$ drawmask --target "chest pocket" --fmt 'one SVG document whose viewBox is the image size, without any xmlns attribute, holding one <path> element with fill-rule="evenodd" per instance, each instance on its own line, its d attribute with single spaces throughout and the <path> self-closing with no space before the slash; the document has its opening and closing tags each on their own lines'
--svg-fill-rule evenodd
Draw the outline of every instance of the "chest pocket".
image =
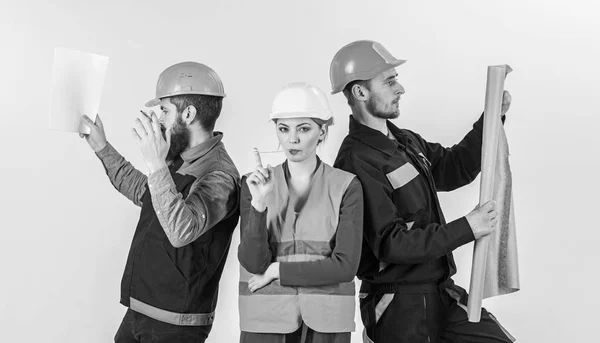
<svg viewBox="0 0 600 343">
<path fill-rule="evenodd" d="M 387 178 L 394 190 L 393 193 L 393 199 L 398 209 L 398 214 L 408 221 L 412 220 L 413 215 L 425 207 L 427 200 L 426 186 L 423 183 L 423 178 L 419 177 L 420 173 L 412 164 L 407 162 L 398 168 L 386 174 Z"/>
</svg>

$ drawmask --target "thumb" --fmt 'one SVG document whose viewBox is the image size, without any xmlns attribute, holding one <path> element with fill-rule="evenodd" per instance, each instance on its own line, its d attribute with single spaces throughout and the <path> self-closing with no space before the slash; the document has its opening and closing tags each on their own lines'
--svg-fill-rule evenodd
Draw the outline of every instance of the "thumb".
<svg viewBox="0 0 600 343">
<path fill-rule="evenodd" d="M 269 177 L 272 177 L 274 174 L 274 169 L 269 163 L 267 166 L 267 169 L 269 173 Z"/>
<path fill-rule="evenodd" d="M 96 117 L 95 123 L 100 129 L 104 130 L 103 123 L 98 113 Z"/>
<path fill-rule="evenodd" d="M 168 148 L 170 148 L 171 142 L 171 134 L 170 130 L 165 133 L 165 137 L 166 143 Z"/>
<path fill-rule="evenodd" d="M 92 132 L 96 127 L 96 126 L 92 120 L 86 115 L 82 115 L 81 120 L 85 126 L 87 126 Z"/>
</svg>

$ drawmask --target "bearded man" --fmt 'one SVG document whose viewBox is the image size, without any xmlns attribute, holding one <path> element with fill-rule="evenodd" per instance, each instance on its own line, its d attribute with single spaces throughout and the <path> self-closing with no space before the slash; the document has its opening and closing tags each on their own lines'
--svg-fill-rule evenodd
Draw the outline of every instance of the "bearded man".
<svg viewBox="0 0 600 343">
<path fill-rule="evenodd" d="M 114 342 L 205 342 L 213 323 L 219 284 L 234 229 L 239 220 L 239 173 L 221 141 L 224 134 L 212 131 L 221 112 L 224 90 L 220 78 L 209 66 L 194 62 L 184 62 L 173 65 L 161 73 L 156 88 L 156 99 L 149 101 L 147 107 L 161 106 L 160 117 L 153 112 L 136 119 L 132 133 L 140 148 L 149 172 L 148 176 L 137 170 L 119 154 L 107 140 L 102 122 L 98 116 L 95 123 L 85 115 L 82 120 L 90 129 L 90 134 L 82 134 L 100 159 L 113 186 L 142 210 L 133 238 L 121 284 L 121 303 L 128 308 Z"/>
</svg>

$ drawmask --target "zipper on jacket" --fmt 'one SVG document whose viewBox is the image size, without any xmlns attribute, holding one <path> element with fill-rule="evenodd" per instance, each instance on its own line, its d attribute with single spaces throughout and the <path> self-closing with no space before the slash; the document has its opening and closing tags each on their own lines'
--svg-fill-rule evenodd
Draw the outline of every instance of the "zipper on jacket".
<svg viewBox="0 0 600 343">
<path fill-rule="evenodd" d="M 427 332 L 427 341 L 425 342 L 431 342 L 427 325 L 427 309 L 426 294 L 423 294 L 423 299 L 425 320 L 425 324 Z"/>
<path fill-rule="evenodd" d="M 293 233 L 293 238 L 294 246 L 293 250 L 294 256 L 297 254 L 297 250 L 296 233 L 296 226 L 299 215 L 299 212 L 295 212 L 294 210 L 294 214 Z"/>
</svg>

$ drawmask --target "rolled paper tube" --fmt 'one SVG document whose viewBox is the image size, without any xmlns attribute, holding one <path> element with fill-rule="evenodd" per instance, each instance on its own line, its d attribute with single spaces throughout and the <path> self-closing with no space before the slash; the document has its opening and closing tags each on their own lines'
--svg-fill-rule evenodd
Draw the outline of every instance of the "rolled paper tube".
<svg viewBox="0 0 600 343">
<path fill-rule="evenodd" d="M 506 65 L 488 67 L 487 76 L 484 117 L 482 151 L 480 198 L 479 204 L 482 206 L 493 198 L 495 167 L 498 142 L 499 128 L 501 124 L 501 114 L 504 86 L 504 81 L 507 73 L 511 71 L 510 67 Z M 488 252 L 489 236 L 485 236 L 475 241 L 469 295 L 467 309 L 469 322 L 479 322 L 481 311 L 484 289 L 485 273 L 486 263 Z"/>
</svg>

